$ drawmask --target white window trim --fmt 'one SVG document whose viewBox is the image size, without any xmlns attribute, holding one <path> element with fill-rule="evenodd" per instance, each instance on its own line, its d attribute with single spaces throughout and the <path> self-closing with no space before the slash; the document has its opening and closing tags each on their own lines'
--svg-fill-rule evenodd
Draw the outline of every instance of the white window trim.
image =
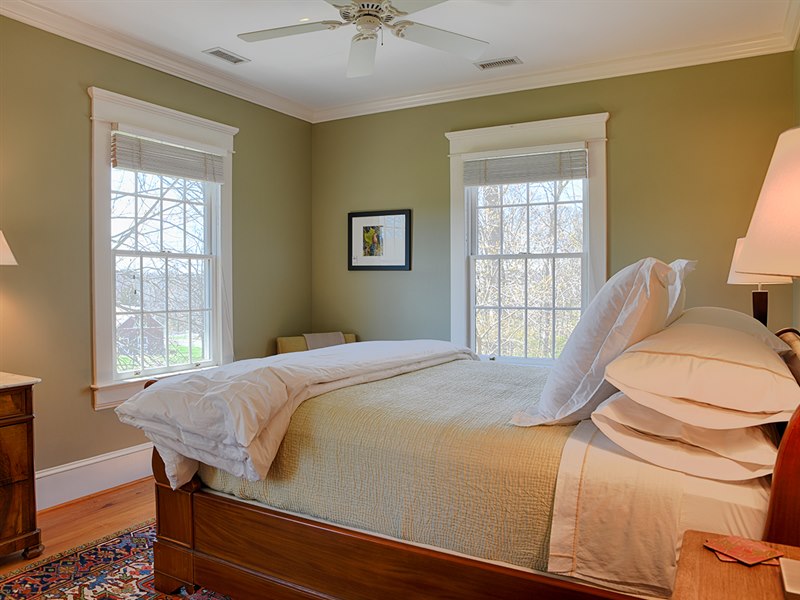
<svg viewBox="0 0 800 600">
<path fill-rule="evenodd" d="M 470 326 L 469 261 L 468 237 L 469 207 L 465 200 L 464 173 L 464 161 L 480 158 L 529 152 L 533 149 L 551 150 L 566 144 L 585 143 L 588 151 L 588 214 L 589 264 L 587 298 L 591 300 L 606 280 L 606 124 L 610 113 L 599 113 L 587 115 L 445 133 L 450 143 L 450 179 L 451 199 L 450 203 L 451 275 L 451 341 L 469 347 L 471 338 Z"/>
<path fill-rule="evenodd" d="M 232 168 L 233 138 L 239 129 L 90 86 L 88 92 L 92 100 L 92 184 L 93 346 L 93 403 L 96 410 L 115 407 L 142 388 L 145 381 L 177 374 L 169 373 L 153 377 L 143 377 L 121 380 L 114 378 L 113 287 L 110 218 L 110 190 L 111 182 L 110 155 L 111 133 L 114 128 L 151 133 L 157 139 L 222 154 L 227 182 L 220 187 L 220 211 L 215 233 L 220 266 L 214 293 L 215 306 L 219 307 L 215 329 L 219 333 L 217 353 L 221 364 L 233 362 L 232 291 Z"/>
</svg>

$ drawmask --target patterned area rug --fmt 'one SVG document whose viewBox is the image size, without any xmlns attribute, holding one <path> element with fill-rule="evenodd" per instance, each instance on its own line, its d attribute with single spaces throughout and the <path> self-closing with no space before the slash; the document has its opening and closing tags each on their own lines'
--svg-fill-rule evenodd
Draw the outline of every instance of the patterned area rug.
<svg viewBox="0 0 800 600">
<path fill-rule="evenodd" d="M 10 573 L 0 580 L 0 599 L 86 600 L 226 600 L 226 597 L 204 590 L 188 595 L 184 593 L 178 596 L 159 593 L 153 588 L 153 542 L 155 538 L 155 524 L 151 521 L 54 556 L 50 556 L 24 568 Z"/>
</svg>

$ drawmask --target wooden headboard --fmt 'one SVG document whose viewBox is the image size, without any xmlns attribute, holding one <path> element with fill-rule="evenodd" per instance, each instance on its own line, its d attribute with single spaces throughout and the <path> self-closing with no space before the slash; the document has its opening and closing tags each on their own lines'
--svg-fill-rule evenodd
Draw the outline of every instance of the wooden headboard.
<svg viewBox="0 0 800 600">
<path fill-rule="evenodd" d="M 767 541 L 798 546 L 800 542 L 800 472 L 800 409 L 798 407 L 787 426 L 782 438 L 773 473 L 769 509 L 763 539 Z M 792 348 L 793 353 L 785 358 L 787 364 L 800 385 L 800 332 L 794 329 L 783 329 L 776 334 Z"/>
</svg>

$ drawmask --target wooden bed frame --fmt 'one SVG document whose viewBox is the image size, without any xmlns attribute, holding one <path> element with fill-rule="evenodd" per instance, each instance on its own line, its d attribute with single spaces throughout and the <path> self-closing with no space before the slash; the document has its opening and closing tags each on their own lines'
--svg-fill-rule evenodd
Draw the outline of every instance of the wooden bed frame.
<svg viewBox="0 0 800 600">
<path fill-rule="evenodd" d="M 623 599 L 631 597 L 543 574 L 535 574 L 321 523 L 243 501 L 234 500 L 204 489 L 198 477 L 176 491 L 170 488 L 160 456 L 154 450 L 153 469 L 156 482 L 157 538 L 154 548 L 155 588 L 169 594 L 184 586 L 191 591 L 201 586 L 238 599 L 353 599 L 374 600 L 379 598 L 476 600 L 488 598 L 536 598 L 560 600 L 595 598 Z M 775 466 L 764 540 L 800 547 L 800 408 L 794 414 L 783 435 Z M 794 329 L 778 332 L 800 354 L 800 336 Z M 800 360 L 795 355 L 789 365 L 800 385 Z"/>
</svg>

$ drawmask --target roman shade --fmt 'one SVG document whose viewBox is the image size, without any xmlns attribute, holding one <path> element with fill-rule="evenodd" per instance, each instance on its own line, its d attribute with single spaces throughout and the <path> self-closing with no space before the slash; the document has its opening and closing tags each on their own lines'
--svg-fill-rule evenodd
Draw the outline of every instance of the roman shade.
<svg viewBox="0 0 800 600">
<path fill-rule="evenodd" d="M 464 186 L 477 186 L 577 179 L 582 179 L 588 176 L 587 149 L 582 148 L 570 150 L 464 161 Z"/>
<path fill-rule="evenodd" d="M 127 134 L 116 130 L 112 133 L 111 156 L 111 163 L 115 167 L 189 179 L 218 183 L 225 183 L 223 163 L 223 157 L 219 155 Z"/>
</svg>

